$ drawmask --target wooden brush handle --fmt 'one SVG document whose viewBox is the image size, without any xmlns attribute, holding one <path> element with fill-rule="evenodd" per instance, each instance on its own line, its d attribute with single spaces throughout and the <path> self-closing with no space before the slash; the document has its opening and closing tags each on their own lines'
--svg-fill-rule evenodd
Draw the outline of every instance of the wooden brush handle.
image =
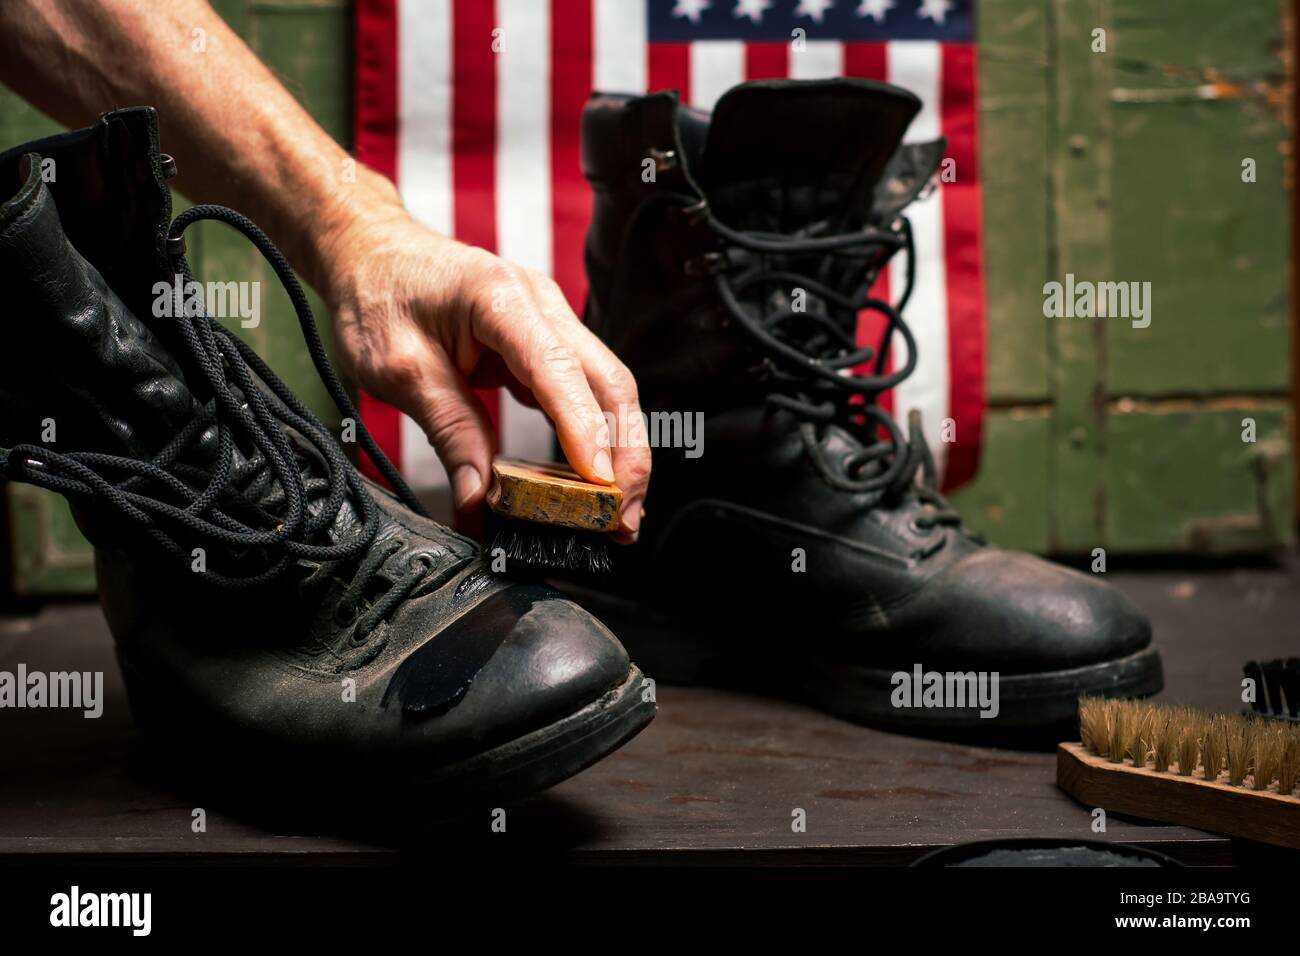
<svg viewBox="0 0 1300 956">
<path fill-rule="evenodd" d="M 493 479 L 487 495 L 487 505 L 494 513 L 509 518 L 596 532 L 611 532 L 617 529 L 623 494 L 616 486 L 588 483 L 565 465 L 504 458 L 497 458 L 492 465 Z"/>
<path fill-rule="evenodd" d="M 1057 753 L 1057 785 L 1087 807 L 1100 807 L 1109 812 L 1166 822 L 1300 850 L 1300 797 L 1280 795 L 1274 790 L 1257 791 L 1224 783 L 1207 781 L 1200 776 L 1184 776 L 1118 763 L 1090 753 L 1077 743 L 1060 743 Z"/>
</svg>

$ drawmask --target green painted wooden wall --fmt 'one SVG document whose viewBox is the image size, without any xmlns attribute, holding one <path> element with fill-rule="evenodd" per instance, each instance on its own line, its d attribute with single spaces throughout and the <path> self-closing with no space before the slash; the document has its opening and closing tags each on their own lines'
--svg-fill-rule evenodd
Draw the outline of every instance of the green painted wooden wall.
<svg viewBox="0 0 1300 956">
<path fill-rule="evenodd" d="M 1283 5 L 1269 1 L 1229 4 L 1211 0 L 985 0 L 980 23 L 980 111 L 987 247 L 989 386 L 988 453 L 980 479 L 956 496 L 973 523 L 1001 543 L 1057 553 L 1267 550 L 1293 540 L 1295 487 L 1291 435 L 1289 256 L 1290 86 Z M 1152 320 L 1143 330 L 1123 321 L 1043 318 L 1043 284 L 1070 274 L 1090 280 L 1151 282 Z M 1244 159 L 1255 160 L 1256 182 L 1242 182 Z M 1256 442 L 1243 442 L 1243 419 L 1255 421 Z M 1105 52 L 1095 52 L 1096 30 L 1104 30 Z"/>
<path fill-rule="evenodd" d="M 980 134 L 987 254 L 989 399 L 985 461 L 979 478 L 955 496 L 971 523 L 1000 544 L 1054 553 L 1212 552 L 1269 550 L 1292 542 L 1294 525 L 1289 272 L 1290 81 L 1283 5 L 1270 1 L 1230 4 L 1208 0 L 980 0 Z M 340 142 L 349 136 L 351 8 L 345 0 L 219 0 L 214 4 Z M 73 591 L 89 586 L 89 558 L 63 505 L 30 488 L 10 487 L 8 515 L 14 544 L 11 587 L 22 594 Z M 1124 321 L 1043 318 L 1043 285 L 1071 273 L 1088 280 L 1151 282 L 1152 324 L 1141 330 Z M 328 419 L 336 415 L 317 383 L 288 303 L 268 292 L 263 323 L 250 338 L 288 382 Z M 203 224 L 191 256 L 197 275 L 256 275 L 272 292 L 277 286 L 251 247 L 216 224 Z M 12 95 L 0 90 L 0 144 L 17 144 L 56 128 Z M 1256 182 L 1241 181 L 1244 159 L 1255 160 Z M 1255 421 L 1256 442 L 1242 441 L 1243 418 Z M 1105 30 L 1106 52 L 1093 51 L 1098 30 Z"/>
</svg>

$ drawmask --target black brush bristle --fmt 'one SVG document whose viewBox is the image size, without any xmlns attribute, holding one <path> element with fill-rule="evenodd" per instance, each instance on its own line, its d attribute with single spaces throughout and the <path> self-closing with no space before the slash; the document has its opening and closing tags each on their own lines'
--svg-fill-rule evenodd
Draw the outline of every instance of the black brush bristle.
<svg viewBox="0 0 1300 956">
<path fill-rule="evenodd" d="M 609 574 L 613 565 L 608 534 L 580 531 L 570 528 L 502 517 L 494 514 L 489 524 L 489 558 L 495 557 L 498 550 L 505 555 L 508 571 L 511 565 L 520 565 L 529 570 L 560 570 L 580 574 L 599 576 Z"/>
</svg>

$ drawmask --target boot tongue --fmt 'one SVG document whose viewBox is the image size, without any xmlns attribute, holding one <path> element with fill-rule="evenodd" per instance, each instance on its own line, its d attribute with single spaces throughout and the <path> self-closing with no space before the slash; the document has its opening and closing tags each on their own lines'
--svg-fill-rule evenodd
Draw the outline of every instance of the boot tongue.
<svg viewBox="0 0 1300 956">
<path fill-rule="evenodd" d="M 723 95 L 713 111 L 697 179 L 718 218 L 734 228 L 794 233 L 832 217 L 850 228 L 867 215 L 872 193 L 920 105 L 919 99 L 902 88 L 872 81 L 842 78 L 811 81 L 773 80 L 740 84 Z"/>
</svg>

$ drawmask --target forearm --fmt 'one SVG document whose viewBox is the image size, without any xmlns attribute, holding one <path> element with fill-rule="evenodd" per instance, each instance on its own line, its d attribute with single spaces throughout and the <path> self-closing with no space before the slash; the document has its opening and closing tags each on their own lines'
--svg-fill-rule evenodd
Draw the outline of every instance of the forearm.
<svg viewBox="0 0 1300 956">
<path fill-rule="evenodd" d="M 223 203 L 240 209 L 263 226 L 304 276 L 328 296 L 330 244 L 356 217 L 399 208 L 395 190 L 383 177 L 350 162 L 345 150 L 326 134 L 204 0 L 8 0 L 0 5 L 0 79 L 39 108 L 68 126 L 88 125 L 100 112 L 120 105 L 155 105 L 160 111 L 165 149 L 176 157 L 180 174 L 176 186 L 194 201 Z"/>
</svg>

